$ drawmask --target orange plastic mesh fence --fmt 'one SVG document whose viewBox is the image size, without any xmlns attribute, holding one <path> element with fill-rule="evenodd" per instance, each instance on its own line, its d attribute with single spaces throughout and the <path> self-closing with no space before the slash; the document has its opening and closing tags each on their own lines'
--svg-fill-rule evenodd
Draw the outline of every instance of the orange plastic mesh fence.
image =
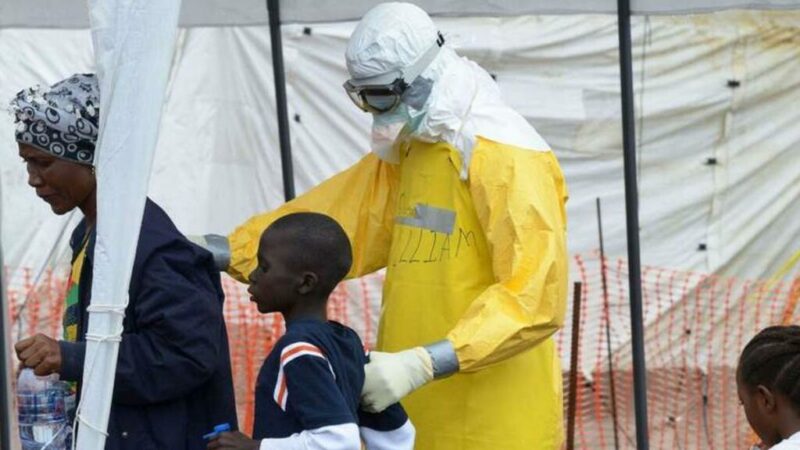
<svg viewBox="0 0 800 450">
<path fill-rule="evenodd" d="M 748 448 L 754 442 L 736 394 L 735 369 L 740 350 L 757 331 L 770 324 L 797 323 L 800 316 L 800 278 L 785 281 L 747 280 L 646 266 L 642 270 L 647 365 L 649 429 L 651 449 L 719 449 Z M 607 261 L 602 269 L 598 254 L 572 255 L 572 272 L 582 284 L 578 378 L 575 448 L 588 449 L 635 449 L 635 436 L 627 263 L 622 259 Z M 250 302 L 246 287 L 224 276 L 225 306 L 240 425 L 245 432 L 253 429 L 253 390 L 260 365 L 285 328 L 280 316 L 260 314 Z M 60 337 L 67 270 L 48 270 L 37 277 L 29 268 L 6 269 L 7 295 L 13 342 L 36 332 Z M 383 273 L 341 283 L 329 301 L 329 317 L 355 328 L 369 348 L 374 345 L 379 312 Z M 568 385 L 572 314 L 570 305 L 563 330 L 555 336 L 561 353 L 565 397 Z M 602 271 L 606 272 L 607 288 L 603 291 Z M 612 380 L 615 395 L 612 403 Z"/>
</svg>

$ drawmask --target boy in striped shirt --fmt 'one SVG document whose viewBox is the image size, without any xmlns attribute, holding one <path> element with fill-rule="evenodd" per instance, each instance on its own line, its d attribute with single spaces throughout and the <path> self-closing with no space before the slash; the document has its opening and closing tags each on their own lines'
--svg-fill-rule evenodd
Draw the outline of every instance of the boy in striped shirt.
<svg viewBox="0 0 800 450">
<path fill-rule="evenodd" d="M 360 450 L 363 442 L 369 450 L 413 449 L 414 429 L 401 406 L 396 404 L 378 414 L 368 413 L 359 408 L 360 395 L 364 380 L 364 366 L 367 360 L 361 340 L 353 330 L 341 324 L 326 320 L 327 300 L 334 288 L 349 272 L 352 261 L 352 251 L 348 238 L 338 223 L 326 215 L 314 213 L 294 213 L 278 219 L 264 231 L 259 242 L 258 266 L 249 277 L 250 285 L 248 290 L 261 313 L 281 312 L 286 322 L 286 334 L 279 340 L 262 365 L 256 385 L 255 424 L 252 439 L 239 432 L 224 433 L 209 443 L 208 449 L 270 450 L 299 449 Z"/>
</svg>

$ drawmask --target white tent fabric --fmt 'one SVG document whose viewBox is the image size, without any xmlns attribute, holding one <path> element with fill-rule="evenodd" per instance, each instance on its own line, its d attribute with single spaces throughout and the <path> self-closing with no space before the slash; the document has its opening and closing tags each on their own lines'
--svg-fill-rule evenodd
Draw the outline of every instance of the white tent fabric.
<svg viewBox="0 0 800 450">
<path fill-rule="evenodd" d="M 549 0 L 411 0 L 432 14 L 442 16 L 517 16 L 537 14 L 616 14 L 616 0 L 561 0 L 556 2 Z M 4 0 L 0 5 L 0 27 L 45 28 L 85 28 L 89 26 L 85 0 Z M 266 0 L 188 0 L 183 3 L 179 23 L 185 27 L 208 26 L 238 26 L 267 24 Z M 631 0 L 632 13 L 644 15 L 651 14 L 692 14 L 731 9 L 800 9 L 800 0 Z M 281 0 L 281 19 L 283 23 L 333 22 L 357 20 L 370 8 L 383 0 L 352 0 L 345 2 L 321 2 L 317 0 Z"/>
<path fill-rule="evenodd" d="M 80 402 L 78 408 L 76 449 L 102 450 L 105 445 L 124 312 L 128 302 L 128 292 L 158 133 L 161 111 L 174 47 L 168 44 L 175 41 L 180 0 L 150 0 L 144 3 L 134 0 L 93 0 L 89 2 L 95 58 L 101 95 L 100 132 L 95 160 L 97 175 L 97 218 L 89 325 L 86 335 L 87 343 Z"/>
<path fill-rule="evenodd" d="M 438 16 L 501 16 L 585 14 L 617 14 L 617 0 L 562 0 L 557 2 L 550 0 L 504 0 L 488 2 L 484 0 L 415 0 L 411 2 L 420 6 L 431 14 Z M 631 13 L 640 15 L 657 14 L 689 14 L 730 9 L 799 9 L 800 3 L 796 0 L 631 0 Z M 281 18 L 283 22 L 326 22 L 356 20 L 381 0 L 357 0 L 335 5 L 331 3 L 321 7 L 317 0 L 282 0 L 281 5 Z"/>
<path fill-rule="evenodd" d="M 647 265 L 748 278 L 770 276 L 800 247 L 800 191 L 800 108 L 800 47 L 798 43 L 800 13 L 749 11 L 686 17 L 641 17 L 633 19 L 642 260 Z M 190 235 L 211 232 L 226 234 L 252 214 L 273 208 L 283 201 L 268 30 L 264 26 L 182 29 L 178 36 L 149 193 L 169 212 L 181 230 Z M 602 197 L 607 254 L 612 258 L 626 255 L 616 20 L 613 16 L 576 16 L 436 19 L 450 44 L 494 73 L 507 100 L 537 127 L 561 160 L 569 186 L 569 249 L 574 254 L 588 254 L 598 247 L 594 201 Z M 290 121 L 297 190 L 299 194 L 355 161 L 367 151 L 369 117 L 351 105 L 340 86 L 346 76 L 343 53 L 353 22 L 309 26 L 292 25 L 283 27 Z M 43 268 L 56 241 L 56 254 L 64 255 L 67 218 L 55 218 L 25 183 L 25 172 L 18 164 L 10 121 L 0 121 L 0 139 L 4 209 L 3 246 L 14 284 L 14 267 Z M 52 82 L 72 72 L 91 69 L 90 39 L 86 30 L 56 30 L 2 29 L 0 33 L 0 96 L 9 99 L 17 90 L 35 82 Z M 646 321 L 651 324 L 669 305 L 647 311 Z M 739 87 L 728 87 L 729 80 L 737 80 Z"/>
</svg>

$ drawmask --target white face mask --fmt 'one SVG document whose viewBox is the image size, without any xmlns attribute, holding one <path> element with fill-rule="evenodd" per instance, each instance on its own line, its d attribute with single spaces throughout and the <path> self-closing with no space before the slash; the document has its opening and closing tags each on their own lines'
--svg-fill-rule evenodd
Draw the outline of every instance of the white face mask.
<svg viewBox="0 0 800 450">
<path fill-rule="evenodd" d="M 409 120 L 409 112 L 406 104 L 400 103 L 397 107 L 388 112 L 380 114 L 373 114 L 373 122 L 371 132 L 371 150 L 377 154 L 383 160 L 395 163 L 399 163 L 398 155 L 394 154 L 393 149 L 394 143 Z"/>
</svg>

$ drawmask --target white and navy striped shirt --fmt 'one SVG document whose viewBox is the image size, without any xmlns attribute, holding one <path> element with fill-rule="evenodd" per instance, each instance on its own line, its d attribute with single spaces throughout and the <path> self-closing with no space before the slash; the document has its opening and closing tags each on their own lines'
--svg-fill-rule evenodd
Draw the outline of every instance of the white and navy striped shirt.
<svg viewBox="0 0 800 450">
<path fill-rule="evenodd" d="M 263 364 L 258 377 L 255 395 L 255 422 L 253 438 L 262 440 L 261 449 L 323 449 L 359 450 L 363 441 L 368 449 L 382 450 L 413 449 L 414 429 L 401 406 L 396 404 L 379 414 L 366 413 L 359 408 L 360 393 L 364 382 L 364 366 L 368 360 L 359 336 L 351 329 L 334 321 L 324 322 L 312 319 L 298 319 L 287 323 L 287 332 L 277 343 Z"/>
</svg>

